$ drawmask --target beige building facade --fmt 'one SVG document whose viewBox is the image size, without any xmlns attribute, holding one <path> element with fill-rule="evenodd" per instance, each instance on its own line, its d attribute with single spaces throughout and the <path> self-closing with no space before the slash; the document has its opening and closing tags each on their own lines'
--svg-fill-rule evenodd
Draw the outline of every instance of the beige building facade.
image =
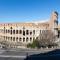
<svg viewBox="0 0 60 60">
<path fill-rule="evenodd" d="M 24 46 L 25 45 L 29 43 L 32 43 L 33 42 L 33 38 L 37 38 L 36 37 L 40 35 L 38 34 L 42 34 L 42 33 L 47 31 L 48 30 L 52 30 L 58 38 L 58 14 L 55 10 L 54 13 L 53 11 L 50 18 L 51 19 L 46 22 L 41 22 L 43 23 L 40 22 L 36 23 L 32 22 L 24 23 L 0 23 L 0 41 L 7 41 L 11 43 L 14 42 L 12 43 L 16 43 L 16 42 L 20 44 L 21 42 Z"/>
</svg>

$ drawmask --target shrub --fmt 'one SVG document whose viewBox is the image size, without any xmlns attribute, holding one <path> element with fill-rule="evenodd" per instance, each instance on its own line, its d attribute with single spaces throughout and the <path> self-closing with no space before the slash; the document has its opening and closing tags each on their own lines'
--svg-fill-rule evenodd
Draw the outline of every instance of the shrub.
<svg viewBox="0 0 60 60">
<path fill-rule="evenodd" d="M 34 40 L 33 43 L 29 43 L 27 46 L 29 49 L 29 47 L 32 48 L 37 48 L 35 47 L 39 48 L 39 42 L 36 40 Z"/>
</svg>

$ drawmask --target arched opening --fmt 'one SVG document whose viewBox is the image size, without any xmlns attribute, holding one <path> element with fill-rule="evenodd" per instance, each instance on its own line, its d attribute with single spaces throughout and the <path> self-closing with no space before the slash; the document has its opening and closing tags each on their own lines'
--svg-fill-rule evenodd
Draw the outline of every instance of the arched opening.
<svg viewBox="0 0 60 60">
<path fill-rule="evenodd" d="M 25 38 L 23 36 L 23 42 L 25 42 Z"/>
<path fill-rule="evenodd" d="M 15 30 L 13 30 L 13 34 L 15 34 Z"/>
<path fill-rule="evenodd" d="M 30 41 L 32 41 L 32 37 L 30 37 Z"/>
<path fill-rule="evenodd" d="M 6 32 L 7 34 L 7 30 L 6 28 Z"/>
<path fill-rule="evenodd" d="M 18 41 L 18 37 L 16 37 L 16 41 Z"/>
<path fill-rule="evenodd" d="M 18 30 L 16 30 L 16 34 L 18 34 Z"/>
<path fill-rule="evenodd" d="M 30 34 L 29 33 L 29 30 L 26 30 L 26 35 Z"/>
<path fill-rule="evenodd" d="M 15 41 L 15 37 L 13 37 L 13 41 Z"/>
<path fill-rule="evenodd" d="M 5 32 L 5 26 L 4 28 L 4 34 Z"/>
<path fill-rule="evenodd" d="M 12 29 L 12 27 L 9 28 Z"/>
<path fill-rule="evenodd" d="M 26 39 L 26 42 L 28 42 L 28 36 Z"/>
<path fill-rule="evenodd" d="M 35 34 L 35 30 L 33 30 L 33 34 Z"/>
<path fill-rule="evenodd" d="M 25 37 L 25 31 L 23 29 L 23 34 Z"/>
<path fill-rule="evenodd" d="M 19 40 L 20 41 L 23 39 L 20 37 Z"/>
<path fill-rule="evenodd" d="M 11 30 L 8 30 L 8 34 L 10 31 Z"/>
<path fill-rule="evenodd" d="M 12 30 L 10 32 L 12 35 Z"/>
<path fill-rule="evenodd" d="M 32 35 L 32 32 L 30 32 L 30 35 Z"/>
<path fill-rule="evenodd" d="M 11 40 L 12 42 L 12 38 L 11 36 Z"/>
<path fill-rule="evenodd" d="M 19 30 L 19 34 L 22 34 L 22 30 Z"/>
</svg>

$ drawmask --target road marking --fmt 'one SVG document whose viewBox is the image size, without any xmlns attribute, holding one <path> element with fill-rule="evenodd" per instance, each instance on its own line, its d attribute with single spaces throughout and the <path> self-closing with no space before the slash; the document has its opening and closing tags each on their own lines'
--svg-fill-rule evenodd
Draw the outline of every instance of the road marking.
<svg viewBox="0 0 60 60">
<path fill-rule="evenodd" d="M 26 58 L 26 56 L 20 56 L 8 55 L 0 55 L 0 57 L 2 57 L 9 58 L 7 57 L 14 58 Z"/>
</svg>

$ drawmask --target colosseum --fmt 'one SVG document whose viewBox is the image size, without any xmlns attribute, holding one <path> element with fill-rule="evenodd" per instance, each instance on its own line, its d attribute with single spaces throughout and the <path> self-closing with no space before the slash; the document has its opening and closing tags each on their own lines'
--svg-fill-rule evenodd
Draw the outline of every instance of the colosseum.
<svg viewBox="0 0 60 60">
<path fill-rule="evenodd" d="M 52 12 L 52 13 L 49 20 L 45 22 L 38 22 L 36 23 L 32 22 L 28 22 L 24 23 L 26 22 L 16 23 L 0 23 L 0 41 L 8 41 L 9 43 L 13 43 L 10 45 L 18 43 L 19 46 L 24 46 L 29 43 L 32 43 L 33 42 L 33 38 L 35 38 L 40 34 L 41 34 L 46 31 L 51 30 L 55 33 L 56 37 L 58 37 L 58 31 L 60 27 L 59 25 L 58 27 L 58 13 L 56 11 Z"/>
</svg>

